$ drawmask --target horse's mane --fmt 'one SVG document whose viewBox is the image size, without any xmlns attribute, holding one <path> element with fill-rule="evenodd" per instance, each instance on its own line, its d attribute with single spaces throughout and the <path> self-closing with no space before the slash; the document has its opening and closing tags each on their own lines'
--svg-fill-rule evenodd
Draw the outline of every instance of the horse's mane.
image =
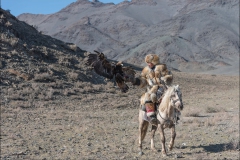
<svg viewBox="0 0 240 160">
<path fill-rule="evenodd" d="M 170 109 L 169 106 L 170 108 L 170 97 L 172 93 L 174 90 L 174 86 L 170 86 L 172 87 L 168 87 L 168 88 L 164 94 L 163 98 L 159 107 L 159 108 L 162 113 L 165 109 Z M 170 111 L 170 110 L 168 112 L 169 115 Z"/>
</svg>

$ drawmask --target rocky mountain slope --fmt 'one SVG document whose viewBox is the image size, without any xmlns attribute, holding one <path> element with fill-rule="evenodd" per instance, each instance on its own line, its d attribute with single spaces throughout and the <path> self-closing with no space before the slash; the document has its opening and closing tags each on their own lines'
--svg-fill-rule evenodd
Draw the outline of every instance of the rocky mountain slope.
<svg viewBox="0 0 240 160">
<path fill-rule="evenodd" d="M 99 50 L 107 54 L 110 59 L 120 60 L 139 65 L 144 65 L 143 57 L 147 54 L 153 52 L 161 56 L 161 61 L 167 63 L 168 65 L 181 71 L 190 72 L 209 72 L 223 74 L 239 74 L 239 0 L 230 0 L 224 1 L 214 0 L 210 1 L 206 0 L 167 0 L 139 0 L 125 1 L 116 5 L 112 3 L 91 2 L 87 0 L 78 0 L 54 14 L 46 15 L 23 14 L 18 17 L 18 19 L 34 26 L 40 31 L 55 38 L 68 42 L 75 43 L 81 48 L 88 51 Z"/>
<path fill-rule="evenodd" d="M 88 74 L 90 71 L 86 67 L 84 63 L 84 54 L 86 51 L 82 50 L 74 44 L 70 43 L 66 43 L 51 37 L 47 35 L 44 35 L 39 32 L 33 27 L 29 25 L 22 21 L 20 21 L 9 13 L 1 9 L 0 12 L 0 58 L 0 67 L 1 71 L 0 80 L 1 84 L 6 85 L 11 85 L 18 84 L 24 82 L 58 82 L 61 84 L 64 82 L 73 82 L 79 81 L 86 82 L 97 83 L 102 81 L 100 77 L 95 80 L 91 78 L 95 74 Z M 59 87 L 64 87 L 60 85 Z"/>
</svg>

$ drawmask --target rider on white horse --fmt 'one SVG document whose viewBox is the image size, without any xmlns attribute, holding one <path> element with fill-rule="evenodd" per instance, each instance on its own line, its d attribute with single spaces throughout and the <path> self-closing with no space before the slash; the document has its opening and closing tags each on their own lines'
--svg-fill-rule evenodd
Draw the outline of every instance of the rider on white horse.
<svg viewBox="0 0 240 160">
<path fill-rule="evenodd" d="M 149 54 L 145 57 L 145 61 L 148 65 L 142 70 L 141 75 L 139 78 L 133 78 L 131 81 L 133 85 L 136 85 L 142 88 L 148 85 L 147 89 L 149 90 L 145 93 L 145 101 L 143 105 L 142 103 L 142 110 L 146 112 L 147 112 L 147 116 L 150 117 L 150 123 L 155 124 L 157 123 L 156 115 L 155 110 L 156 112 L 156 107 L 160 102 L 161 97 L 168 85 L 171 85 L 173 80 L 173 76 L 170 71 L 168 71 L 166 64 L 161 64 L 158 55 L 154 54 Z"/>
</svg>

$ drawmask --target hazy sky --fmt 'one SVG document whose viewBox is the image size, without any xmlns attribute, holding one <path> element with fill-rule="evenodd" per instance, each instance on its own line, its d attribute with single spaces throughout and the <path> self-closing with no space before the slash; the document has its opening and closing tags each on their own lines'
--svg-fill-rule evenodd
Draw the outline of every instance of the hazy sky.
<svg viewBox="0 0 240 160">
<path fill-rule="evenodd" d="M 49 14 L 54 13 L 60 10 L 68 5 L 73 2 L 76 2 L 76 0 L 0 0 L 1 4 L 1 8 L 2 8 L 5 10 L 9 9 L 12 15 L 17 16 L 20 14 L 24 13 L 43 14 Z M 114 2 L 112 3 L 117 4 L 125 0 L 99 0 L 100 2 L 107 3 Z M 91 1 L 93 0 L 89 0 Z"/>
</svg>

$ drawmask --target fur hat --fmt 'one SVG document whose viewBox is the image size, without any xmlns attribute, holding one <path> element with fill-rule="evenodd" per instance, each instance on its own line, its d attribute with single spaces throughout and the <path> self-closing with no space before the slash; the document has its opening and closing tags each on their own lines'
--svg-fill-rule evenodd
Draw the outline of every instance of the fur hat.
<svg viewBox="0 0 240 160">
<path fill-rule="evenodd" d="M 151 63 L 155 65 L 159 64 L 160 63 L 160 59 L 159 59 L 158 55 L 154 54 L 148 54 L 145 58 L 145 62 L 147 63 Z"/>
</svg>

